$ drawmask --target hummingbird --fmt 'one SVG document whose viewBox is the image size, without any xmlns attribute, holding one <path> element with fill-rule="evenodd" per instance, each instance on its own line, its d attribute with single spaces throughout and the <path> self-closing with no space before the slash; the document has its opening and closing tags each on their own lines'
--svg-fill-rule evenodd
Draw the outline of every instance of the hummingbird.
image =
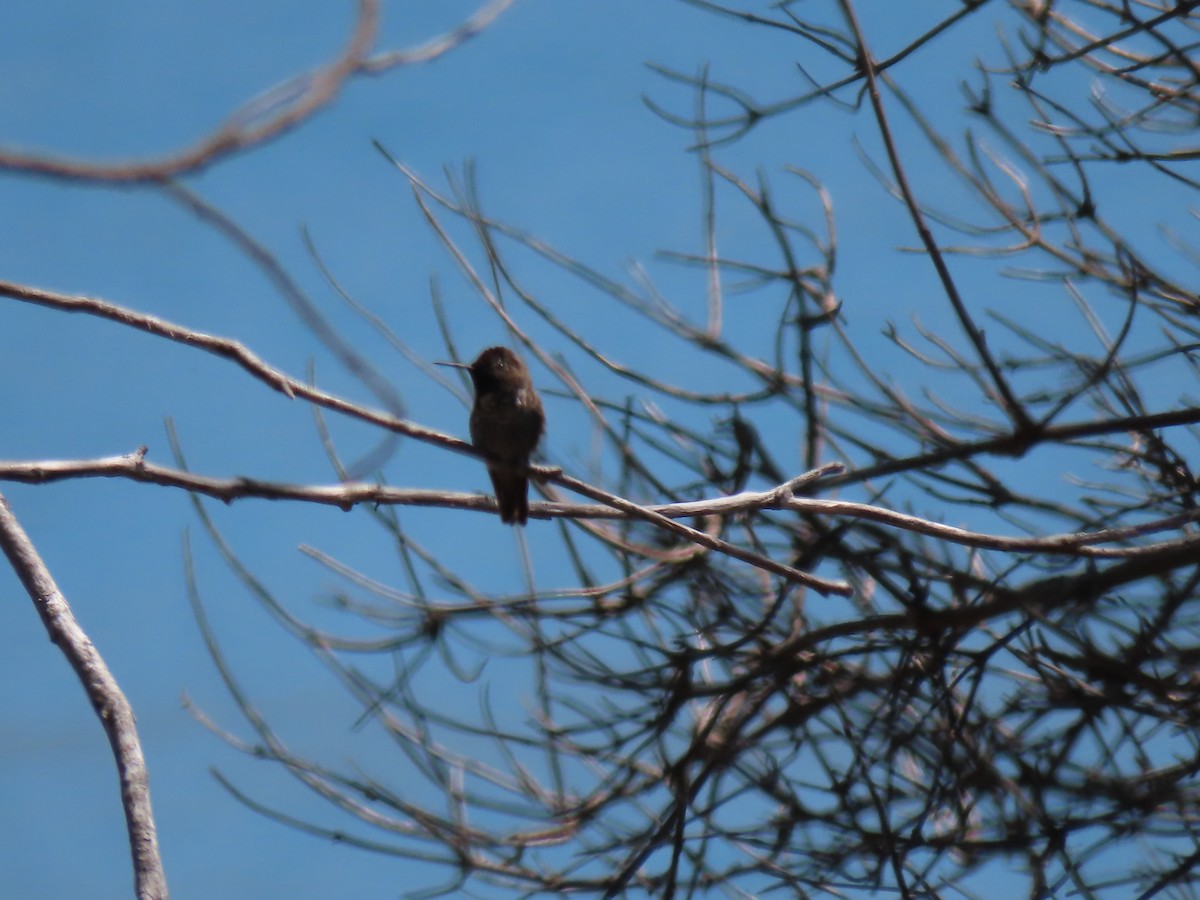
<svg viewBox="0 0 1200 900">
<path fill-rule="evenodd" d="M 541 400 L 521 359 L 506 347 L 495 346 L 484 349 L 471 364 L 455 363 L 439 363 L 443 365 L 466 369 L 470 372 L 475 395 L 469 425 L 473 445 L 488 457 L 488 467 L 502 523 L 526 525 L 528 515 L 528 487 L 527 476 L 504 465 L 527 466 L 544 430 L 544 414 Z"/>
</svg>

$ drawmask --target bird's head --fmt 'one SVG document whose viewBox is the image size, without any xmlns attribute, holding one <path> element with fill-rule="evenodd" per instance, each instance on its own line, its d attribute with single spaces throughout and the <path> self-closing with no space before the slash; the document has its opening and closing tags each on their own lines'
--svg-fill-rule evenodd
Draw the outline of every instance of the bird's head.
<svg viewBox="0 0 1200 900">
<path fill-rule="evenodd" d="M 469 369 L 475 392 L 477 396 L 494 392 L 509 392 L 518 390 L 529 381 L 529 376 L 522 360 L 510 349 L 500 346 L 495 346 L 484 349 L 471 364 L 453 363 L 440 363 L 448 366 Z"/>
</svg>

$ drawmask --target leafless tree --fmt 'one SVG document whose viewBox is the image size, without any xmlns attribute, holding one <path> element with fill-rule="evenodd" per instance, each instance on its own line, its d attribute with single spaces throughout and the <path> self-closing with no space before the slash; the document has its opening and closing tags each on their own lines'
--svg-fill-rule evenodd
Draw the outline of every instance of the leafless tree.
<svg viewBox="0 0 1200 900">
<path fill-rule="evenodd" d="M 1195 2 L 977 0 L 954 5 L 901 39 L 874 26 L 868 5 L 844 1 L 729 4 L 686 0 L 727 20 L 738 40 L 786 40 L 798 62 L 766 99 L 712 71 L 670 72 L 649 107 L 689 135 L 702 176 L 701 247 L 664 250 L 661 264 L 698 277 L 703 301 L 672 299 L 647 269 L 623 281 L 488 213 L 471 170 L 439 187 L 382 151 L 457 267 L 535 369 L 552 418 L 597 435 L 595 461 L 535 465 L 526 590 L 509 595 L 437 558 L 395 512 L 402 504 L 494 512 L 490 498 L 394 486 L 342 461 L 323 416 L 349 416 L 442 453 L 475 453 L 467 444 L 411 421 L 385 383 L 372 387 L 383 411 L 359 406 L 265 364 L 248 348 L 101 301 L 0 283 L 3 296 L 104 318 L 228 359 L 284 395 L 312 403 L 338 483 L 314 485 L 209 476 L 133 454 L 113 459 L 3 464 L 0 477 L 29 483 L 108 475 L 191 491 L 209 534 L 277 621 L 315 654 L 361 706 L 363 721 L 395 743 L 396 765 L 386 773 L 334 766 L 299 755 L 257 710 L 192 592 L 197 619 L 250 731 L 196 717 L 362 824 L 354 833 L 266 806 L 232 781 L 226 785 L 248 805 L 289 825 L 386 853 L 442 865 L 447 893 L 483 884 L 517 893 L 651 894 L 989 896 L 988 880 L 1002 869 L 1031 896 L 1192 896 L 1200 862 L 1200 629 L 1195 457 L 1200 407 L 1189 388 L 1200 345 L 1195 247 L 1187 237 L 1108 217 L 1115 185 L 1134 182 L 1154 221 L 1193 213 L 1200 87 Z M 342 631 L 317 626 L 258 581 L 208 517 L 205 497 L 231 502 L 254 497 L 355 508 L 391 538 L 409 583 L 379 585 L 349 561 L 305 550 L 345 581 Z M 857 258 L 837 230 L 839 203 L 821 171 L 737 172 L 723 157 L 765 131 L 832 103 L 863 133 L 859 167 L 888 189 L 911 244 L 890 258 Z M 547 269 L 573 277 L 580 297 L 657 334 L 663 349 L 648 361 L 601 344 L 529 284 Z M 915 254 L 936 280 L 919 305 L 867 318 L 838 287 L 848 266 L 890 271 Z M 236 238 L 347 364 L 371 384 L 373 368 L 337 339 L 266 251 L 201 199 L 174 185 L 175 196 Z M 964 116 L 906 86 L 909 71 L 958 34 L 987 35 L 974 70 L 946 74 Z M 362 316 L 413 359 L 463 355 L 449 332 L 445 348 L 419 353 L 347 294 Z M 723 251 L 728 216 L 755 229 L 747 253 Z M 451 681 L 477 703 L 454 709 L 429 700 Z M 590 387 L 586 372 L 603 372 L 628 384 L 628 398 Z M 882 324 L 899 371 L 868 348 Z M 152 170 L 149 179 L 189 172 L 187 153 Z M 369 53 L 358 48 L 339 66 L 357 70 Z M 553 559 L 553 585 L 537 569 Z"/>
</svg>

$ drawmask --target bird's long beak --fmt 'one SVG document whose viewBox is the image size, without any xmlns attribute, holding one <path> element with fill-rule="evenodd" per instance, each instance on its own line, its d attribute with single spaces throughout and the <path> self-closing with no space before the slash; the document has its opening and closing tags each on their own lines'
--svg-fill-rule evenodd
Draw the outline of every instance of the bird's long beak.
<svg viewBox="0 0 1200 900">
<path fill-rule="evenodd" d="M 470 364 L 466 364 L 457 362 L 435 361 L 434 364 L 447 367 L 452 367 L 465 369 L 469 369 L 471 368 Z"/>
</svg>

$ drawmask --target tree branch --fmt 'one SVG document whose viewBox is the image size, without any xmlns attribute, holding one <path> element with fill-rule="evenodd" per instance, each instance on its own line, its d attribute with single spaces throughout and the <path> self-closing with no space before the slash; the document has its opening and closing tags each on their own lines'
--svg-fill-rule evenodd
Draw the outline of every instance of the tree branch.
<svg viewBox="0 0 1200 900">
<path fill-rule="evenodd" d="M 67 601 L 4 497 L 0 495 L 0 546 L 33 602 L 52 642 L 60 648 L 75 672 L 104 728 L 115 757 L 133 864 L 136 893 L 140 900 L 165 900 L 168 895 L 167 883 L 160 856 L 149 791 L 148 774 L 137 732 L 133 710 L 98 651 L 75 619 Z"/>
</svg>

